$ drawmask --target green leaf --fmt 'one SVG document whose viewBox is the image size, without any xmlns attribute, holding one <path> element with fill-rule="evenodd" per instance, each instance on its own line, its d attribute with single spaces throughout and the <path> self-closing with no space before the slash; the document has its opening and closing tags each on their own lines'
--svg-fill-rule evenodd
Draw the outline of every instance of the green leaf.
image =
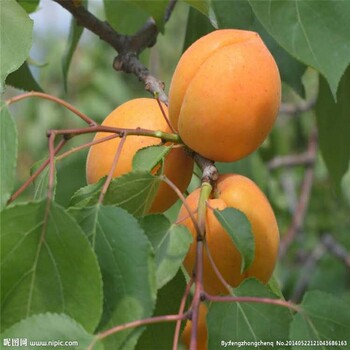
<svg viewBox="0 0 350 350">
<path fill-rule="evenodd" d="M 156 215 L 149 215 L 140 219 L 140 223 L 152 245 L 155 253 L 157 287 L 157 289 L 161 288 L 173 278 L 179 269 L 188 251 L 189 247 L 192 242 L 192 236 L 186 227 L 179 225 L 172 225 L 168 219 L 163 215 L 158 214 Z"/>
<path fill-rule="evenodd" d="M 174 278 L 162 288 L 158 291 L 156 307 L 153 316 L 160 316 L 165 315 L 178 314 L 179 306 L 181 302 L 182 296 L 186 287 L 186 282 L 182 271 L 179 271 Z M 174 322 L 162 322 L 157 324 L 147 326 L 146 330 L 142 335 L 137 344 L 136 350 L 149 350 L 147 349 L 157 350 L 172 349 L 174 335 L 176 323 Z"/>
<path fill-rule="evenodd" d="M 9 348 L 18 350 L 25 349 L 32 349 L 36 345 L 30 346 L 31 342 L 41 341 L 43 346 L 46 341 L 48 346 L 44 349 L 51 348 L 63 349 L 64 345 L 59 346 L 59 342 L 76 342 L 77 345 L 70 345 L 69 348 L 79 350 L 85 350 L 93 343 L 95 336 L 89 333 L 77 322 L 64 314 L 44 313 L 46 314 L 40 314 L 29 317 L 15 324 L 6 330 L 1 336 L 1 344 L 11 344 L 12 340 L 19 340 L 19 346 L 12 346 Z M 103 344 L 98 340 L 92 350 L 103 350 Z M 23 341 L 27 340 L 27 346 L 23 346 Z"/>
<path fill-rule="evenodd" d="M 242 273 L 248 269 L 251 265 L 254 259 L 255 245 L 254 236 L 251 229 L 251 225 L 249 221 L 244 213 L 234 208 L 226 208 L 223 210 L 219 210 L 215 209 L 214 213 L 219 222 L 229 235 L 242 257 L 241 272 Z"/>
<path fill-rule="evenodd" d="M 279 68 L 281 79 L 294 89 L 299 95 L 304 97 L 305 93 L 301 78 L 305 71 L 306 67 L 290 55 L 273 39 L 258 20 L 247 0 L 227 1 L 213 0 L 212 5 L 215 12 L 219 28 L 233 28 L 254 31 L 260 33 L 259 34 L 274 57 Z"/>
<path fill-rule="evenodd" d="M 264 303 L 242 302 L 219 302 L 211 304 L 207 316 L 209 341 L 208 349 L 216 349 L 218 344 L 222 341 L 243 342 L 271 342 L 288 339 L 289 324 L 292 318 L 290 311 L 284 307 Z M 271 291 L 256 280 L 251 279 L 243 282 L 235 291 L 235 296 L 246 296 L 275 299 L 276 297 Z M 262 349 L 266 347 L 251 344 L 245 346 L 242 342 L 242 347 L 252 349 Z"/>
<path fill-rule="evenodd" d="M 48 209 L 46 201 L 35 203 L 30 203 L 5 209 L 1 214 L 1 274 L 2 278 L 1 291 L 1 319 L 3 328 L 10 326 L 21 319 L 38 313 L 49 312 L 65 313 L 79 322 L 89 331 L 93 331 L 100 319 L 102 308 L 102 289 L 100 273 L 96 258 L 87 239 L 75 221 L 59 206 L 53 202 Z"/>
<path fill-rule="evenodd" d="M 157 25 L 158 30 L 163 33 L 164 31 L 164 18 L 166 9 L 168 5 L 168 1 L 161 1 L 147 0 L 149 1 L 141 0 L 129 0 L 127 1 L 135 5 L 141 9 L 151 17 L 154 19 Z"/>
<path fill-rule="evenodd" d="M 184 51 L 193 43 L 200 38 L 205 35 L 209 33 L 215 29 L 211 23 L 208 17 L 201 12 L 197 11 L 195 8 L 191 7 L 189 11 L 187 22 L 186 31 L 183 50 Z"/>
<path fill-rule="evenodd" d="M 67 92 L 68 89 L 67 84 L 67 80 L 68 73 L 72 58 L 79 41 L 84 29 L 84 27 L 78 25 L 76 19 L 72 16 L 71 20 L 69 33 L 67 45 L 65 52 L 62 58 L 62 68 L 64 84 L 65 91 Z M 87 7 L 87 0 L 83 0 L 81 6 Z"/>
<path fill-rule="evenodd" d="M 209 17 L 210 1 L 211 0 L 184 0 L 184 2 L 185 2 L 200 12 L 204 15 L 208 17 Z"/>
<path fill-rule="evenodd" d="M 102 320 L 99 326 L 100 330 L 151 316 L 155 305 L 156 291 L 154 257 L 152 248 L 137 220 L 123 209 L 98 205 L 94 207 L 84 208 L 71 208 L 70 213 L 75 217 L 92 244 L 97 255 L 101 269 L 104 286 L 104 311 Z M 131 349 L 135 344 L 143 328 L 132 328 L 106 338 L 106 349 Z"/>
<path fill-rule="evenodd" d="M 319 89 L 319 93 L 315 109 L 316 111 L 320 147 L 323 158 L 330 173 L 335 182 L 336 186 L 339 186 L 341 179 L 348 169 L 350 160 L 350 74 L 350 65 L 340 82 L 337 94 L 337 103 L 335 103 L 328 85 L 321 76 Z"/>
<path fill-rule="evenodd" d="M 0 104 L 0 210 L 5 206 L 7 202 L 10 197 L 14 187 L 15 181 L 16 168 L 17 158 L 17 131 L 15 123 L 10 114 L 6 105 L 2 101 Z"/>
<path fill-rule="evenodd" d="M 109 23 L 115 30 L 123 34 L 131 35 L 136 33 L 144 25 L 148 18 L 148 14 L 144 10 L 137 6 L 131 1 L 127 0 L 113 1 L 107 0 L 103 0 L 105 10 L 106 18 Z"/>
<path fill-rule="evenodd" d="M 255 14 L 274 39 L 292 55 L 307 65 L 311 66 L 318 70 L 327 80 L 331 88 L 332 93 L 335 99 L 339 82 L 346 68 L 350 62 L 350 47 L 349 43 L 350 23 L 349 19 L 350 15 L 350 1 L 318 0 L 311 1 L 307 0 L 273 1 L 268 1 L 248 0 Z"/>
<path fill-rule="evenodd" d="M 72 196 L 77 190 L 86 185 L 86 162 L 87 152 L 78 152 L 73 154 L 61 161 L 56 161 L 56 173 L 57 179 L 56 194 L 55 201 L 64 207 L 68 207 L 70 200 Z"/>
<path fill-rule="evenodd" d="M 125 209 L 132 214 L 138 216 L 142 216 L 149 210 L 154 198 L 161 180 L 147 172 L 131 172 L 112 180 L 103 201 L 105 205 L 119 206 Z M 81 207 L 95 204 L 98 202 L 99 196 L 105 180 L 101 179 L 98 183 L 84 187 L 76 192 L 72 198 L 71 205 Z"/>
<path fill-rule="evenodd" d="M 106 177 L 103 177 L 96 183 L 85 186 L 81 188 L 76 191 L 71 199 L 70 204 L 70 206 L 79 207 L 81 208 L 87 206 L 91 205 L 96 204 L 96 197 L 98 198 L 100 192 L 101 192 L 103 185 L 106 181 Z"/>
<path fill-rule="evenodd" d="M 41 200 L 47 198 L 48 187 L 49 179 L 50 166 L 48 164 L 45 169 L 39 175 L 34 182 L 34 192 L 33 199 L 36 200 Z M 32 166 L 31 171 L 30 170 L 31 175 L 46 161 L 46 157 L 45 159 L 38 161 Z M 56 186 L 57 180 L 56 171 L 55 173 L 53 193 L 53 198 L 55 198 L 56 192 Z"/>
<path fill-rule="evenodd" d="M 159 163 L 161 163 L 164 158 L 170 151 L 172 147 L 164 146 L 150 146 L 141 149 L 137 151 L 133 159 L 132 165 L 133 171 L 145 171 L 149 172 L 153 170 Z"/>
<path fill-rule="evenodd" d="M 26 11 L 28 13 L 34 12 L 37 8 L 39 4 L 40 0 L 17 0 L 17 1 Z"/>
<path fill-rule="evenodd" d="M 42 89 L 36 81 L 33 76 L 29 68 L 27 61 L 25 61 L 21 66 L 20 68 L 13 72 L 8 75 L 5 81 L 6 85 L 10 85 L 18 89 L 28 91 L 38 91 L 42 92 L 43 90 Z"/>
<path fill-rule="evenodd" d="M 321 346 L 322 349 L 328 348 L 347 349 L 350 343 L 350 306 L 339 298 L 323 292 L 317 291 L 312 291 L 306 293 L 300 306 L 302 311 L 294 316 L 290 331 L 290 340 L 319 341 L 346 341 L 347 345 L 345 344 L 337 346 Z M 292 348 L 297 350 L 306 348 L 301 346 L 296 345 Z"/>
<path fill-rule="evenodd" d="M 9 0 L 0 2 L 1 10 L 0 35 L 1 48 L 0 61 L 0 73 L 1 71 L 0 81 L 1 87 L 8 74 L 18 69 L 23 63 L 27 57 L 28 57 L 32 42 L 32 37 L 33 21 L 28 16 L 24 9 L 14 0 Z"/>
<path fill-rule="evenodd" d="M 281 288 L 278 281 L 274 275 L 270 278 L 270 279 L 267 284 L 266 284 L 269 289 L 277 296 L 281 299 L 284 299 L 284 297 L 282 293 Z"/>
</svg>

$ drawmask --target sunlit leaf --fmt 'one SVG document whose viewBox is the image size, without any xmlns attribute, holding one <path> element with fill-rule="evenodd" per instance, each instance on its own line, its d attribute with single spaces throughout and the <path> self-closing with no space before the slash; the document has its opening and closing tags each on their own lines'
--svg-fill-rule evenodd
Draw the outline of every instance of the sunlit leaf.
<svg viewBox="0 0 350 350">
<path fill-rule="evenodd" d="M 315 68 L 326 78 L 335 99 L 339 82 L 345 70 L 350 62 L 350 47 L 349 43 L 350 23 L 349 19 L 350 15 L 350 1 L 318 0 L 308 1 L 310 0 L 271 1 L 248 0 L 255 14 L 274 39 L 292 55 L 302 62 Z"/>
<path fill-rule="evenodd" d="M 290 339 L 296 341 L 296 345 L 292 349 L 300 349 L 304 348 L 302 344 L 298 344 L 297 340 L 310 341 L 343 341 L 337 345 L 331 346 L 324 345 L 325 348 L 332 347 L 343 350 L 348 349 L 350 342 L 350 306 L 339 298 L 320 291 L 312 291 L 306 293 L 300 306 L 302 311 L 294 316 L 290 332 Z"/>
<path fill-rule="evenodd" d="M 223 210 L 214 210 L 214 214 L 226 231 L 230 236 L 237 249 L 240 253 L 242 258 L 241 273 L 247 270 L 251 265 L 254 259 L 255 245 L 254 236 L 251 229 L 251 225 L 245 214 L 238 210 L 234 208 L 227 208 Z"/>
<path fill-rule="evenodd" d="M 33 22 L 29 17 L 24 9 L 14 0 L 8 0 L 1 3 L 0 39 L 1 44 L 0 57 L 0 84 L 2 85 L 7 75 L 20 67 L 28 56 L 32 41 L 32 36 Z"/>
<path fill-rule="evenodd" d="M 18 340 L 18 346 L 14 345 L 10 346 L 11 349 L 21 350 L 22 349 L 29 349 L 31 342 L 39 347 L 39 341 L 42 347 L 45 341 L 48 347 L 53 348 L 62 349 L 63 344 L 67 341 L 71 344 L 68 348 L 78 350 L 86 350 L 93 342 L 96 345 L 90 350 L 104 350 L 101 341 L 94 342 L 95 335 L 89 333 L 79 324 L 74 320 L 66 315 L 62 314 L 44 313 L 46 314 L 40 314 L 29 317 L 15 324 L 6 330 L 1 336 L 1 344 L 15 344 L 15 341 Z M 25 346 L 25 341 L 28 346 Z"/>
<path fill-rule="evenodd" d="M 89 239 L 97 255 L 101 269 L 104 287 L 104 313 L 98 329 L 107 329 L 117 325 L 151 316 L 154 308 L 156 292 L 155 272 L 153 250 L 148 240 L 136 219 L 124 210 L 119 208 L 98 205 L 90 208 L 71 208 L 70 212 L 76 219 Z M 118 333 L 106 339 L 106 348 L 111 349 L 130 348 L 135 344 L 143 328 L 133 328 L 126 331 Z"/>
<path fill-rule="evenodd" d="M 112 180 L 103 201 L 104 204 L 108 205 L 119 206 L 125 209 L 134 215 L 141 216 L 147 213 L 152 203 L 160 182 L 161 180 L 147 172 L 131 172 Z M 95 204 L 98 202 L 101 190 L 106 179 L 102 179 L 98 183 L 84 187 L 76 192 L 73 197 L 71 203 L 72 206 L 86 206 Z"/>
<path fill-rule="evenodd" d="M 159 164 L 170 151 L 172 147 L 164 146 L 160 146 L 151 146 L 143 148 L 137 151 L 133 159 L 133 171 L 147 171 L 149 172 L 156 167 L 155 166 Z"/>
<path fill-rule="evenodd" d="M 155 253 L 157 288 L 161 288 L 173 278 L 179 269 L 188 251 L 189 247 L 192 242 L 192 236 L 184 226 L 178 225 L 172 225 L 165 216 L 159 214 L 157 215 L 149 215 L 140 219 L 140 223 L 152 245 Z"/>
<path fill-rule="evenodd" d="M 0 175 L 0 210 L 6 205 L 7 201 L 10 197 L 14 187 L 15 179 L 15 175 L 17 159 L 17 131 L 15 123 L 12 118 L 10 114 L 6 105 L 2 101 L 0 104 Z"/>
<path fill-rule="evenodd" d="M 65 313 L 79 322 L 89 331 L 93 331 L 100 319 L 102 308 L 102 287 L 100 273 L 96 258 L 87 239 L 80 228 L 71 216 L 66 213 L 62 208 L 53 202 L 48 207 L 46 201 L 24 204 L 5 209 L 1 214 L 1 320 L 3 329 L 22 319 L 37 313 L 50 312 Z"/>
<path fill-rule="evenodd" d="M 208 349 L 215 349 L 223 340 L 227 342 L 239 342 L 242 347 L 253 348 L 262 348 L 263 343 L 258 346 L 257 342 L 270 342 L 264 345 L 273 347 L 276 340 L 280 340 L 284 341 L 288 338 L 289 326 L 292 318 L 292 314 L 288 308 L 265 303 L 251 302 L 216 302 L 211 304 L 207 317 L 209 338 Z M 271 291 L 256 280 L 247 280 L 235 290 L 235 296 L 245 296 L 276 299 L 276 297 Z"/>
</svg>

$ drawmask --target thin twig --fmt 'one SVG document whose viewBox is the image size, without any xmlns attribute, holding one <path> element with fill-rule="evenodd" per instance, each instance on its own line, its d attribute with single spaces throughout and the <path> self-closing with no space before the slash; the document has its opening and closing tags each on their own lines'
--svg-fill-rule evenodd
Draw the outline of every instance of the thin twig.
<svg viewBox="0 0 350 350">
<path fill-rule="evenodd" d="M 304 178 L 301 187 L 300 195 L 299 200 L 292 219 L 292 222 L 286 234 L 284 235 L 280 245 L 280 256 L 284 256 L 287 250 L 287 249 L 294 239 L 296 235 L 301 229 L 303 225 L 304 220 L 308 206 L 309 201 L 314 177 L 314 162 L 307 165 L 306 168 Z M 311 133 L 309 140 L 308 151 L 311 157 L 315 158 L 317 151 L 317 132 L 315 127 Z"/>
<path fill-rule="evenodd" d="M 95 126 L 84 128 L 68 129 L 54 130 L 57 136 L 60 134 L 65 135 L 65 138 L 70 138 L 74 136 L 97 132 L 112 133 L 118 134 L 120 138 L 124 135 L 144 136 L 151 137 L 159 138 L 165 142 L 169 142 L 180 143 L 181 141 L 178 135 L 164 132 L 160 130 L 152 130 L 140 128 L 131 129 L 129 128 L 119 128 L 101 125 L 97 125 L 99 126 Z"/>
<path fill-rule="evenodd" d="M 224 286 L 230 295 L 232 292 L 232 288 L 224 278 L 218 268 L 212 256 L 209 248 L 206 241 L 204 243 L 204 248 L 205 246 L 207 256 L 216 276 L 217 276 L 220 281 Z"/>
<path fill-rule="evenodd" d="M 300 276 L 301 276 L 298 280 L 293 291 L 291 298 L 295 303 L 299 302 L 304 294 L 306 289 L 310 282 L 310 277 L 313 273 L 319 261 L 324 254 L 325 248 L 320 241 L 314 248 L 311 253 L 307 254 L 307 259 L 302 264 L 302 270 Z"/>
<path fill-rule="evenodd" d="M 178 196 L 179 198 L 182 202 L 187 211 L 196 231 L 197 235 L 200 234 L 200 230 L 198 224 L 198 223 L 195 217 L 186 201 L 186 199 L 183 195 L 182 193 L 172 181 L 163 174 L 163 175 L 160 176 L 161 180 L 168 184 L 175 192 Z"/>
<path fill-rule="evenodd" d="M 59 161 L 72 154 L 79 151 L 97 144 L 102 143 L 113 139 L 121 137 L 117 134 L 113 134 L 105 137 L 100 138 L 76 147 L 74 147 L 67 151 L 63 153 L 56 157 L 56 161 Z"/>
<path fill-rule="evenodd" d="M 73 106 L 67 102 L 57 97 L 45 93 L 33 91 L 31 92 L 25 93 L 14 97 L 7 100 L 5 104 L 9 105 L 27 98 L 36 97 L 52 101 L 63 106 L 78 116 L 89 125 L 92 126 L 96 126 L 97 124 L 96 122 L 83 113 L 78 110 Z"/>
<path fill-rule="evenodd" d="M 167 22 L 169 20 L 172 13 L 174 9 L 177 2 L 177 0 L 170 0 L 166 9 L 164 17 L 164 21 Z"/>
<path fill-rule="evenodd" d="M 28 188 L 28 187 L 40 174 L 46 167 L 49 163 L 51 158 L 47 158 L 43 164 L 25 181 L 22 185 L 9 199 L 7 203 L 8 204 L 9 204 L 15 200 L 19 195 L 23 193 L 24 190 Z M 55 149 L 54 153 L 57 154 L 63 147 L 66 143 L 68 141 L 64 139 L 60 141 L 60 142 Z"/>
<path fill-rule="evenodd" d="M 106 180 L 100 193 L 100 195 L 98 201 L 99 204 L 102 204 L 104 198 L 109 186 L 114 174 L 115 169 L 117 165 L 123 147 L 126 140 L 126 136 L 124 135 L 121 139 L 119 144 L 115 155 L 113 161 L 111 168 L 109 172 Z"/>
<path fill-rule="evenodd" d="M 163 116 L 163 117 L 171 131 L 174 133 L 176 133 L 176 131 L 171 124 L 169 119 L 165 112 L 161 102 L 159 98 L 157 97 L 156 96 L 156 100 Z"/>
<path fill-rule="evenodd" d="M 315 155 L 307 151 L 301 154 L 276 157 L 269 161 L 268 166 L 269 170 L 273 170 L 282 167 L 288 167 L 304 165 L 310 165 L 314 163 L 315 159 Z"/>
<path fill-rule="evenodd" d="M 299 312 L 301 311 L 300 307 L 292 302 L 279 299 L 264 298 L 256 297 L 251 297 L 247 296 L 247 297 L 225 296 L 214 296 L 207 293 L 204 293 L 202 297 L 205 300 L 216 302 L 239 302 L 258 303 L 269 304 L 288 308 L 294 311 Z"/>
<path fill-rule="evenodd" d="M 53 195 L 54 184 L 55 176 L 55 152 L 54 143 L 56 135 L 53 131 L 49 135 L 49 173 L 48 190 L 47 194 L 48 200 L 52 201 Z"/>
<path fill-rule="evenodd" d="M 194 277 L 195 285 L 195 289 L 193 297 L 192 306 L 192 323 L 190 345 L 190 350 L 197 350 L 197 337 L 199 314 L 199 310 L 201 299 L 203 292 L 203 240 L 196 240 L 196 257 Z M 205 232 L 201 232 L 202 237 Z"/>
<path fill-rule="evenodd" d="M 185 314 L 178 314 L 174 315 L 169 315 L 159 316 L 148 318 L 142 320 L 138 320 L 119 325 L 107 330 L 100 333 L 99 333 L 97 337 L 99 341 L 111 335 L 124 330 L 137 327 L 164 322 L 175 322 L 179 320 L 182 320 L 186 319 L 187 315 Z"/>
<path fill-rule="evenodd" d="M 326 233 L 321 237 L 321 241 L 325 248 L 333 255 L 344 263 L 349 270 L 350 268 L 350 253 L 346 250 L 344 246 L 343 246 L 338 242 L 336 240 L 334 236 L 328 233 Z"/>
<path fill-rule="evenodd" d="M 310 100 L 299 103 L 283 103 L 280 108 L 280 113 L 291 114 L 299 114 L 311 110 L 314 106 L 316 102 L 317 98 L 315 97 L 311 99 Z"/>
<path fill-rule="evenodd" d="M 178 314 L 184 314 L 184 311 L 187 299 L 190 292 L 191 288 L 193 284 L 193 278 L 191 278 L 187 284 L 186 287 L 184 294 L 181 300 Z M 178 350 L 178 344 L 181 325 L 182 320 L 178 320 L 176 323 L 176 326 L 174 334 L 173 346 L 173 350 Z"/>
</svg>

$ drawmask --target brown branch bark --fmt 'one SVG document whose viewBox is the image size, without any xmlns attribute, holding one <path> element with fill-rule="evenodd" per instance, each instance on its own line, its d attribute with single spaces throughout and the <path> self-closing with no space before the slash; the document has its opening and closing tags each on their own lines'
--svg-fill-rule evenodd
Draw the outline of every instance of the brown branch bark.
<svg viewBox="0 0 350 350">
<path fill-rule="evenodd" d="M 313 108 L 316 102 L 317 98 L 315 97 L 311 99 L 298 104 L 294 103 L 283 103 L 280 108 L 280 113 L 291 114 L 297 114 L 309 111 Z"/>
<path fill-rule="evenodd" d="M 292 219 L 292 222 L 287 232 L 284 236 L 281 242 L 280 247 L 280 256 L 284 256 L 289 246 L 302 228 L 307 210 L 309 202 L 311 190 L 313 182 L 314 174 L 314 161 L 306 166 L 304 178 L 301 187 L 300 195 L 299 200 Z M 317 150 L 317 132 L 315 127 L 311 133 L 309 140 L 308 150 L 307 152 L 311 158 L 315 159 Z"/>
<path fill-rule="evenodd" d="M 68 11 L 69 11 L 76 20 L 79 25 L 84 27 L 97 35 L 102 40 L 106 42 L 113 47 L 116 51 L 121 52 L 129 47 L 131 39 L 130 36 L 124 35 L 117 32 L 106 22 L 102 21 L 96 17 L 91 13 L 83 6 L 76 6 L 76 2 L 68 0 L 52 0 L 59 4 Z"/>
<path fill-rule="evenodd" d="M 301 154 L 291 155 L 276 157 L 269 161 L 268 166 L 269 170 L 273 170 L 282 167 L 289 167 L 303 165 L 312 165 L 315 160 L 315 159 L 314 155 L 307 151 Z"/>
<path fill-rule="evenodd" d="M 340 260 L 346 265 L 349 270 L 350 268 L 350 252 L 347 251 L 330 233 L 326 233 L 321 237 L 321 241 L 324 247 L 333 255 Z"/>
<path fill-rule="evenodd" d="M 142 51 L 148 47 L 152 47 L 156 42 L 159 31 L 154 21 L 151 17 L 140 30 L 133 35 L 124 35 L 114 30 L 110 24 L 99 19 L 90 12 L 83 6 L 76 6 L 75 2 L 68 0 L 53 0 L 71 13 L 79 25 L 89 30 L 111 46 L 118 52 L 118 56 L 114 60 L 113 66 L 115 70 L 133 74 L 140 80 L 144 82 L 146 90 L 150 92 L 153 96 L 158 96 L 161 101 L 167 104 L 168 102 L 166 94 L 164 92 L 164 84 L 150 74 L 149 70 L 139 61 L 138 56 Z M 175 1 L 171 0 L 164 16 L 166 21 L 169 19 L 175 5 Z"/>
</svg>

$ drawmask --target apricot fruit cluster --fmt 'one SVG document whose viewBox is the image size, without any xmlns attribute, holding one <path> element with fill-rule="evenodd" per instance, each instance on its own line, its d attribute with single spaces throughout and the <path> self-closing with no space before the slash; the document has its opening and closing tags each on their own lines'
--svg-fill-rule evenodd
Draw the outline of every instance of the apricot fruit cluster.
<svg viewBox="0 0 350 350">
<path fill-rule="evenodd" d="M 204 157 L 216 161 L 234 161 L 245 157 L 257 149 L 267 136 L 273 125 L 278 112 L 281 96 L 281 84 L 278 68 L 272 56 L 257 33 L 242 30 L 226 29 L 215 31 L 203 37 L 190 46 L 180 59 L 173 76 L 169 93 L 169 111 L 163 103 L 162 108 L 169 116 L 172 126 L 179 134 L 184 144 Z M 278 226 L 272 209 L 264 194 L 251 180 L 236 174 L 219 176 L 215 190 L 207 202 L 206 216 L 205 239 L 215 264 L 225 280 L 235 288 L 247 277 L 255 277 L 265 284 L 271 277 L 277 257 L 279 238 Z M 142 128 L 152 130 L 160 130 L 168 133 L 172 132 L 159 107 L 154 99 L 140 98 L 124 103 L 116 109 L 103 121 L 102 125 L 130 129 Z M 227 207 L 233 207 L 243 212 L 250 222 L 255 241 L 255 255 L 252 264 L 247 271 L 241 273 L 241 256 L 231 239 L 214 214 L 214 209 L 222 210 Z M 105 142 L 93 145 L 90 149 L 87 160 L 87 181 L 92 184 L 109 173 L 119 144 L 121 139 L 116 138 Z M 164 161 L 164 173 L 183 193 L 189 184 L 193 170 L 193 161 L 181 145 L 169 152 Z M 118 177 L 132 170 L 132 160 L 137 151 L 142 148 L 160 143 L 159 138 L 142 136 L 128 136 L 112 177 Z M 211 294 L 226 294 L 227 290 L 214 271 L 205 251 L 203 257 L 203 279 L 204 289 Z M 178 199 L 176 194 L 166 183 L 161 183 L 149 212 L 162 212 L 169 208 Z M 184 204 L 179 213 L 178 222 L 188 227 L 195 240 L 197 234 Z M 192 274 L 196 253 L 195 244 L 192 244 L 183 264 L 190 275 Z M 186 203 L 196 217 L 200 190 L 198 188 L 187 197 Z M 98 132 L 93 141 L 106 137 L 108 133 Z"/>
<path fill-rule="evenodd" d="M 169 118 L 185 144 L 194 151 L 211 160 L 227 162 L 235 161 L 247 156 L 258 148 L 265 139 L 274 124 L 279 108 L 281 96 L 281 84 L 278 68 L 273 57 L 257 33 L 249 31 L 226 29 L 212 32 L 193 43 L 184 53 L 179 61 L 172 78 L 169 94 Z"/>
<path fill-rule="evenodd" d="M 129 101 L 121 105 L 109 114 L 101 125 L 119 128 L 130 129 L 141 128 L 151 130 L 159 130 L 164 132 L 171 133 L 170 129 L 164 118 L 160 109 L 155 99 L 145 98 L 137 98 Z M 87 181 L 89 184 L 94 183 L 109 173 L 120 141 L 119 137 L 93 145 L 90 149 L 88 154 L 86 166 Z M 171 150 L 165 158 L 164 165 L 164 173 L 182 192 L 185 191 L 192 177 L 193 165 L 193 160 L 184 150 L 182 146 Z M 160 144 L 159 138 L 144 136 L 127 136 L 127 137 L 112 177 L 118 177 L 131 171 L 133 158 L 137 151 L 145 147 Z M 175 203 L 178 198 L 176 194 L 166 183 L 162 182 L 159 186 L 149 212 L 162 212 L 166 210 Z M 98 140 L 112 134 L 103 132 L 99 132 L 95 135 L 94 142 Z M 168 109 L 163 103 L 162 107 L 166 114 Z"/>
</svg>

